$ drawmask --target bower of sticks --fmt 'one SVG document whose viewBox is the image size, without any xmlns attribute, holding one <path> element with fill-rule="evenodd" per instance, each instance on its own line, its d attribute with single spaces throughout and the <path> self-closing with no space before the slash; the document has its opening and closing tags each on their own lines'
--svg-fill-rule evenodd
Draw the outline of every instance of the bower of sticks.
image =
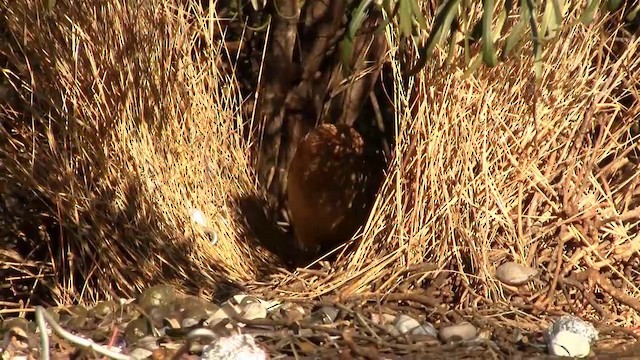
<svg viewBox="0 0 640 360">
<path fill-rule="evenodd" d="M 305 268 L 287 269 L 248 227 L 240 204 L 245 198 L 265 199 L 252 160 L 252 144 L 261 140 L 245 132 L 243 125 L 251 121 L 241 109 L 249 94 L 241 94 L 236 73 L 221 68 L 228 56 L 227 45 L 213 36 L 225 30 L 215 13 L 203 10 L 198 1 L 147 1 L 133 6 L 126 0 L 90 1 L 74 4 L 29 0 L 13 1 L 0 6 L 0 47 L 0 207 L 2 212 L 0 264 L 7 280 L 0 289 L 3 305 L 19 308 L 40 302 L 71 304 L 134 296 L 152 284 L 171 284 L 186 292 L 212 298 L 241 291 L 272 299 L 304 301 L 370 301 L 406 304 L 471 316 L 482 315 L 493 322 L 530 330 L 539 328 L 538 318 L 570 312 L 598 324 L 630 328 L 640 326 L 640 239 L 638 232 L 640 193 L 638 137 L 640 133 L 640 40 L 608 25 L 609 17 L 598 12 L 592 24 L 571 23 L 543 49 L 540 82 L 536 82 L 531 49 L 514 54 L 494 68 L 482 65 L 469 71 L 461 46 L 450 59 L 444 48 L 436 47 L 432 59 L 416 76 L 408 78 L 399 73 L 398 41 L 390 29 L 386 30 L 390 51 L 384 56 L 393 79 L 395 140 L 371 214 L 352 240 L 336 249 L 332 261 L 319 260 Z M 496 278 L 496 268 L 509 261 L 534 269 L 537 274 L 525 285 L 508 285 Z M 194 210 L 207 221 L 204 230 L 193 225 Z"/>
</svg>

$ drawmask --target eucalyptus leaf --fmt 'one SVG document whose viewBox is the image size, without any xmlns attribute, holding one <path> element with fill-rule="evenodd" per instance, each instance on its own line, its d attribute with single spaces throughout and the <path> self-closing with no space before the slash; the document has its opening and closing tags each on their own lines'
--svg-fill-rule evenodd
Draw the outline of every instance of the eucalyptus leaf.
<svg viewBox="0 0 640 360">
<path fill-rule="evenodd" d="M 607 10 L 613 12 L 619 9 L 623 2 L 623 0 L 608 0 L 606 4 Z"/>
<path fill-rule="evenodd" d="M 347 37 L 345 37 L 340 44 L 340 54 L 343 70 L 346 74 L 350 74 L 352 69 L 351 68 L 351 61 L 353 54 L 353 40 Z"/>
<path fill-rule="evenodd" d="M 531 30 L 531 36 L 533 41 L 534 63 L 534 71 L 536 79 L 536 83 L 540 81 L 542 77 L 542 45 L 540 39 L 540 33 L 534 16 L 535 12 L 535 6 L 532 0 L 524 0 L 527 2 L 527 6 L 530 8 L 529 19 Z"/>
<path fill-rule="evenodd" d="M 638 3 L 635 8 L 630 11 L 626 16 L 625 19 L 629 22 L 633 22 L 640 13 L 640 3 Z"/>
<path fill-rule="evenodd" d="M 449 0 L 443 3 L 436 15 L 433 26 L 431 30 L 425 46 L 421 48 L 421 57 L 415 66 L 408 71 L 409 76 L 415 75 L 426 63 L 431 57 L 435 46 L 441 41 L 445 34 L 449 32 L 453 18 L 458 14 L 458 6 L 461 0 Z"/>
<path fill-rule="evenodd" d="M 398 15 L 399 19 L 399 25 L 401 36 L 411 36 L 412 32 L 412 13 L 411 0 L 400 0 L 399 7 Z"/>
<path fill-rule="evenodd" d="M 356 37 L 357 33 L 368 14 L 367 10 L 372 1 L 373 0 L 364 0 L 359 3 L 358 7 L 354 10 L 352 14 L 352 18 L 348 26 L 347 30 L 346 37 L 350 39 L 354 39 Z"/>
<path fill-rule="evenodd" d="M 427 29 L 427 23 L 423 13 L 422 14 L 422 10 L 418 4 L 417 0 L 406 0 L 411 3 L 412 11 L 415 18 L 417 22 L 421 29 Z"/>
<path fill-rule="evenodd" d="M 520 8 L 519 21 L 513 27 L 509 35 L 506 39 L 502 55 L 504 59 L 513 49 L 522 38 L 523 33 L 526 29 L 530 15 L 530 11 L 528 6 L 526 0 L 523 0 Z"/>
<path fill-rule="evenodd" d="M 579 21 L 585 25 L 592 23 L 594 18 L 595 12 L 598 8 L 600 4 L 600 0 L 591 0 L 591 1 L 583 13 L 580 17 Z"/>
<path fill-rule="evenodd" d="M 494 67 L 497 63 L 497 59 L 494 47 L 493 39 L 493 35 L 491 29 L 491 23 L 493 19 L 494 4 L 494 0 L 484 0 L 483 2 L 484 8 L 482 18 L 483 29 L 482 34 L 482 54 L 483 62 L 490 67 Z"/>
</svg>

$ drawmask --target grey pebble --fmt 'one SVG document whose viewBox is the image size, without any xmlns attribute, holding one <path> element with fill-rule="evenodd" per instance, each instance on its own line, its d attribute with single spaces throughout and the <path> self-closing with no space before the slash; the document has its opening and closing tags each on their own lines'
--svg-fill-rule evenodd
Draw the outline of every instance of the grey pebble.
<svg viewBox="0 0 640 360">
<path fill-rule="evenodd" d="M 461 322 L 463 323 L 448 326 L 441 328 L 439 334 L 441 340 L 445 343 L 452 341 L 466 341 L 474 339 L 477 335 L 477 330 L 475 326 L 467 322 Z"/>
</svg>

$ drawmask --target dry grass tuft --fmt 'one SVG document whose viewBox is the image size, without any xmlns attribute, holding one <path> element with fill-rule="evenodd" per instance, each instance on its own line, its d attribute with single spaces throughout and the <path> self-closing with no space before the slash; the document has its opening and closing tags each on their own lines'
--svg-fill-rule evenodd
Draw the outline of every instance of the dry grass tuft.
<svg viewBox="0 0 640 360">
<path fill-rule="evenodd" d="M 606 18 L 593 26 L 570 25 L 556 43 L 549 44 L 544 54 L 542 87 L 536 91 L 533 76 L 533 64 L 529 51 L 495 68 L 481 68 L 472 75 L 465 74 L 463 48 L 455 56 L 451 67 L 438 71 L 447 54 L 436 51 L 435 58 L 410 86 L 414 94 L 403 93 L 400 75 L 396 81 L 397 147 L 389 173 L 369 222 L 353 253 L 345 254 L 325 275 L 305 271 L 274 279 L 278 292 L 289 297 L 319 296 L 336 292 L 343 297 L 364 296 L 396 298 L 411 288 L 460 309 L 509 304 L 511 311 L 538 314 L 566 309 L 587 315 L 597 313 L 617 324 L 640 323 L 640 310 L 635 299 L 640 295 L 638 266 L 640 237 L 637 233 L 639 217 L 638 132 L 633 131 L 640 105 L 640 40 L 631 41 L 617 54 L 610 50 L 621 41 L 620 33 L 607 34 L 602 28 Z M 497 265 L 512 260 L 541 270 L 540 280 L 519 289 L 502 285 L 493 277 Z M 599 306 L 594 299 L 599 292 L 606 294 Z M 629 104 L 625 109 L 621 102 L 623 96 Z M 399 66 L 392 52 L 390 61 Z"/>
<path fill-rule="evenodd" d="M 105 295 L 130 295 L 155 282 L 171 281 L 187 288 L 212 287 L 222 280 L 233 282 L 256 278 L 258 269 L 272 262 L 272 257 L 245 237 L 234 200 L 257 195 L 239 113 L 240 101 L 233 77 L 219 71 L 225 49 L 221 41 L 215 41 L 220 27 L 214 15 L 203 10 L 197 1 L 108 1 L 58 2 L 52 11 L 42 1 L 30 0 L 3 4 L 3 16 L 13 44 L 2 49 L 12 67 L 4 72 L 22 99 L 4 107 L 0 159 L 8 169 L 1 179 L 15 196 L 26 196 L 51 231 L 59 230 L 59 236 L 39 245 L 49 252 L 59 281 L 58 296 L 63 303 L 76 299 L 94 299 Z M 208 220 L 207 229 L 191 225 L 190 212 L 199 208 Z M 73 293 L 74 286 L 85 282 L 82 294 Z M 80 273 L 83 279 L 73 279 L 74 270 Z M 210 243 L 217 236 L 217 246 Z"/>
</svg>

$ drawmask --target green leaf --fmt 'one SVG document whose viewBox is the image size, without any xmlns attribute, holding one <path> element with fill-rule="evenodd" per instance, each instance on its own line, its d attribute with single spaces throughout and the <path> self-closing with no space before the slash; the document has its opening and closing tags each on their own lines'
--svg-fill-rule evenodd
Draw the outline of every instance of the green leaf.
<svg viewBox="0 0 640 360">
<path fill-rule="evenodd" d="M 582 15 L 580 16 L 579 21 L 585 25 L 592 23 L 594 18 L 595 12 L 598 8 L 600 4 L 600 0 L 592 0 L 587 7 Z"/>
<path fill-rule="evenodd" d="M 368 13 L 367 9 L 373 0 L 363 0 L 353 12 L 351 21 L 348 26 L 346 34 L 346 38 L 353 39 L 356 37 L 357 33 L 365 19 Z"/>
<path fill-rule="evenodd" d="M 613 12 L 619 9 L 623 1 L 621 0 L 608 0 L 606 6 L 609 11 Z"/>
<path fill-rule="evenodd" d="M 504 48 L 502 53 L 502 57 L 506 58 L 517 44 L 522 39 L 522 35 L 526 28 L 530 14 L 529 6 L 528 8 L 526 1 L 523 0 L 520 8 L 519 21 L 513 27 L 510 33 L 505 42 Z"/>
<path fill-rule="evenodd" d="M 491 23 L 493 19 L 494 4 L 494 0 L 483 0 L 483 9 L 482 22 L 483 26 L 482 31 L 482 56 L 484 63 L 490 67 L 494 67 L 497 63 L 497 59 L 494 47 L 494 43 L 493 36 L 491 28 Z"/>
<path fill-rule="evenodd" d="M 534 70 L 537 84 L 541 80 L 542 74 L 542 53 L 540 37 L 540 33 L 536 23 L 534 14 L 536 13 L 535 6 L 532 0 L 524 0 L 527 2 L 527 6 L 530 8 L 529 17 L 529 21 L 531 30 L 531 34 L 533 42 L 534 62 Z"/>
<path fill-rule="evenodd" d="M 502 31 L 506 22 L 507 14 L 506 9 L 502 8 L 498 17 L 497 24 L 497 28 L 495 32 L 494 31 L 494 36 L 498 37 L 499 38 L 502 33 Z"/>
<path fill-rule="evenodd" d="M 633 22 L 640 12 L 640 2 L 634 9 L 629 12 L 625 18 L 628 22 Z"/>
<path fill-rule="evenodd" d="M 391 5 L 391 1 L 389 0 L 384 0 L 382 3 L 382 7 L 385 12 L 391 16 L 393 9 Z"/>
<path fill-rule="evenodd" d="M 412 10 L 410 0 L 400 0 L 399 5 L 399 9 L 398 13 L 400 33 L 402 37 L 407 36 L 411 36 L 412 32 Z"/>
<path fill-rule="evenodd" d="M 429 59 L 436 44 L 441 42 L 446 33 L 450 31 L 451 24 L 457 12 L 457 6 L 461 0 L 449 0 L 441 6 L 441 11 L 436 16 L 433 27 L 426 44 L 426 54 Z"/>
<path fill-rule="evenodd" d="M 458 31 L 454 26 L 451 31 L 451 35 L 449 39 L 449 46 L 448 50 L 447 57 L 445 60 L 445 65 L 447 66 L 451 64 L 455 50 L 456 40 L 455 42 L 455 37 Z"/>
<path fill-rule="evenodd" d="M 472 74 L 481 66 L 482 62 L 482 58 L 478 56 L 476 56 L 469 66 L 464 72 L 463 74 L 463 78 L 466 78 Z"/>
<path fill-rule="evenodd" d="M 340 44 L 340 54 L 343 70 L 346 75 L 348 75 L 352 72 L 351 65 L 351 61 L 353 54 L 353 40 L 347 37 L 345 37 Z"/>
<path fill-rule="evenodd" d="M 408 0 L 411 4 L 411 6 L 413 14 L 417 22 L 421 29 L 427 29 L 427 23 L 421 8 L 420 7 L 417 2 L 417 0 Z"/>
<path fill-rule="evenodd" d="M 542 17 L 539 29 L 540 33 L 540 37 L 543 38 L 545 37 L 547 33 L 547 29 L 549 28 L 549 23 L 551 20 L 553 9 L 552 10 L 551 0 L 547 0 L 545 5 L 545 9 L 543 14 Z"/>
<path fill-rule="evenodd" d="M 548 10 L 548 22 L 546 27 L 546 31 L 541 31 L 542 34 L 549 38 L 554 37 L 557 33 L 562 24 L 564 16 L 564 1 L 561 5 L 559 0 L 548 0 L 546 6 L 545 14 Z"/>
<path fill-rule="evenodd" d="M 453 19 L 457 13 L 458 7 L 460 0 L 449 0 L 442 4 L 436 15 L 433 26 L 431 30 L 425 46 L 420 48 L 421 56 L 416 65 L 407 72 L 409 76 L 415 75 L 426 63 L 431 57 L 435 46 L 441 41 L 445 34 L 449 32 Z"/>
</svg>

